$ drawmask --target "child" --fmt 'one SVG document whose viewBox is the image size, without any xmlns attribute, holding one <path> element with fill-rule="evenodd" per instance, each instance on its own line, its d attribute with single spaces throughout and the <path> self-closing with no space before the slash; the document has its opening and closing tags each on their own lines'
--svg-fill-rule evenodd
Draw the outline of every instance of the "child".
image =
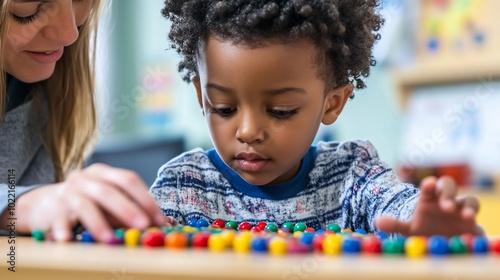
<svg viewBox="0 0 500 280">
<path fill-rule="evenodd" d="M 302 222 L 316 229 L 335 223 L 344 228 L 399 232 L 406 235 L 435 234 L 453 235 L 466 232 L 481 233 L 474 220 L 479 205 L 474 198 L 456 199 L 456 185 L 448 178 L 429 178 L 423 181 L 419 189 L 399 181 L 393 171 L 379 159 L 373 146 L 365 141 L 319 143 L 310 147 L 320 124 L 331 124 L 335 122 L 353 91 L 354 85 L 360 89 L 365 87 L 362 78 L 368 76 L 369 68 L 373 64 L 372 47 L 378 37 L 376 33 L 383 21 L 376 13 L 377 1 L 344 0 L 314 1 L 295 0 L 243 1 L 185 1 L 167 0 L 162 13 L 173 22 L 169 36 L 176 51 L 184 57 L 178 69 L 185 72 L 184 80 L 193 82 L 215 149 L 207 151 L 196 149 L 183 154 L 164 165 L 150 191 L 165 214 L 185 223 L 192 218 L 219 219 L 255 223 L 263 221 L 281 224 L 287 221 Z"/>
</svg>

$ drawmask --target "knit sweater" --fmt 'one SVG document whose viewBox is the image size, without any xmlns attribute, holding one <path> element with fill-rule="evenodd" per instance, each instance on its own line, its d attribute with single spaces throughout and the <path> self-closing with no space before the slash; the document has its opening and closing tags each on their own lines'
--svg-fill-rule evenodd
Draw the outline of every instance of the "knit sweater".
<svg viewBox="0 0 500 280">
<path fill-rule="evenodd" d="M 300 171 L 289 181 L 278 185 L 266 186 L 258 186 L 249 184 L 223 162 L 214 150 L 204 151 L 198 148 L 187 152 L 173 159 L 161 167 L 156 180 L 149 190 L 166 216 L 174 216 L 180 223 L 185 223 L 191 219 L 205 218 L 211 222 L 216 219 L 230 220 L 238 222 L 246 221 L 254 224 L 261 221 L 279 224 L 286 222 L 304 222 L 308 226 L 318 229 L 325 228 L 334 222 L 343 228 L 364 229 L 370 232 L 376 231 L 374 224 L 375 218 L 384 215 L 390 216 L 407 221 L 412 215 L 420 192 L 412 185 L 400 182 L 391 168 L 379 160 L 376 150 L 369 142 L 363 141 L 342 142 L 321 142 L 311 147 L 301 162 Z"/>
</svg>

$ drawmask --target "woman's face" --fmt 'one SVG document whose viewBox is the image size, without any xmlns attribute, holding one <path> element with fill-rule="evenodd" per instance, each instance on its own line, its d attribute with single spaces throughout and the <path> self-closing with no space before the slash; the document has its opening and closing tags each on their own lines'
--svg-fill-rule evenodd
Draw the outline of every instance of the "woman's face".
<svg viewBox="0 0 500 280">
<path fill-rule="evenodd" d="M 83 24 L 89 15 L 93 0 L 12 0 L 9 10 L 8 20 L 9 24 L 3 58 L 5 71 L 23 82 L 30 83 L 41 81 L 47 79 L 53 74 L 56 62 L 62 57 L 65 47 L 75 42 L 79 34 L 77 27 Z"/>
</svg>

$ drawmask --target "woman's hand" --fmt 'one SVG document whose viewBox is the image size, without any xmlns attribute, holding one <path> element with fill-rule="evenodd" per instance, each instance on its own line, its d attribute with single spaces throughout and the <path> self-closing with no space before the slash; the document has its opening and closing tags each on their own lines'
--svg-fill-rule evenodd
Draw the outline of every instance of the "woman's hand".
<svg viewBox="0 0 500 280">
<path fill-rule="evenodd" d="M 111 239 L 114 235 L 112 227 L 131 227 L 142 229 L 152 226 L 161 226 L 177 224 L 175 220 L 164 216 L 142 180 L 134 173 L 127 170 L 115 168 L 102 164 L 94 164 L 83 170 L 72 172 L 64 182 L 38 188 L 25 194 L 18 199 L 17 224 L 17 230 L 21 232 L 30 232 L 36 229 L 49 230 L 53 233 L 54 240 L 65 241 L 72 239 L 72 229 L 80 222 L 93 236 L 98 241 L 105 242 Z"/>
<path fill-rule="evenodd" d="M 420 187 L 421 193 L 414 213 L 411 219 L 407 222 L 402 222 L 390 217 L 382 217 L 377 219 L 375 224 L 381 230 L 390 233 L 400 233 L 407 236 L 414 235 L 443 235 L 448 237 L 465 233 L 472 233 L 476 235 L 483 235 L 484 232 L 480 226 L 476 224 L 475 219 L 479 209 L 479 201 L 474 197 L 457 197 L 457 186 L 452 178 L 444 176 L 438 179 L 435 177 L 428 177 L 422 180 Z"/>
</svg>

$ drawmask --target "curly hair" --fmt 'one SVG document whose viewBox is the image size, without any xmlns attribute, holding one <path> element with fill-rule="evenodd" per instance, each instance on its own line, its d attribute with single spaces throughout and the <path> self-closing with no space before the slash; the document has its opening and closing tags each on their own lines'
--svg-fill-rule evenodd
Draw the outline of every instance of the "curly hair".
<svg viewBox="0 0 500 280">
<path fill-rule="evenodd" d="M 359 89 L 365 88 L 364 78 L 369 75 L 370 67 L 376 65 L 372 53 L 372 47 L 381 35 L 377 33 L 384 21 L 377 12 L 378 0 L 208 0 L 166 0 L 161 14 L 172 22 L 168 37 L 172 43 L 171 47 L 177 51 L 183 59 L 179 64 L 179 72 L 184 72 L 183 79 L 188 83 L 193 76 L 198 74 L 196 58 L 200 40 L 212 35 L 217 38 L 252 47 L 258 47 L 267 42 L 290 42 L 304 38 L 312 41 L 319 51 L 315 60 L 319 67 L 318 75 L 331 87 L 352 83 Z"/>
</svg>

